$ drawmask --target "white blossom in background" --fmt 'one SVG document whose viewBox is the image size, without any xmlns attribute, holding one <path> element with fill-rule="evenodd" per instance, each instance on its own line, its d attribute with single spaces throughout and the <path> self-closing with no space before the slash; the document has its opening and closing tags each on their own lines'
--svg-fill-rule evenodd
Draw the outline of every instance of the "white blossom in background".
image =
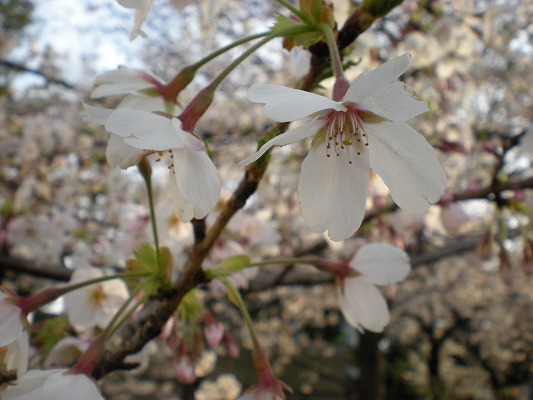
<svg viewBox="0 0 533 400">
<path fill-rule="evenodd" d="M 78 330 L 86 330 L 95 327 L 105 328 L 112 318 L 129 296 L 127 288 L 124 282 L 120 278 L 107 281 L 101 282 L 75 290 L 66 294 L 64 298 L 66 313 L 71 324 Z M 87 266 L 75 269 L 70 280 L 70 284 L 73 284 L 104 276 L 103 272 L 96 268 Z"/>
<path fill-rule="evenodd" d="M 66 369 L 52 369 L 48 370 L 30 370 L 23 375 L 15 386 L 9 386 L 2 395 L 2 400 L 70 400 L 74 399 L 79 400 L 104 400 L 95 384 L 90 378 L 85 375 L 72 373 Z"/>
<path fill-rule="evenodd" d="M 27 370 L 29 354 L 29 337 L 26 328 L 26 319 L 22 314 L 22 310 L 10 300 L 13 297 L 1 290 L 0 291 L 0 348 L 5 348 L 6 352 L 4 358 L 4 362 L 8 371 L 16 370 L 19 378 Z"/>
<path fill-rule="evenodd" d="M 153 0 L 117 0 L 118 4 L 126 8 L 131 9 L 135 9 L 134 25 L 131 31 L 130 36 L 130 40 L 134 40 L 138 36 L 146 37 L 145 32 L 141 30 L 142 25 L 145 21 L 150 11 L 152 4 Z"/>
<path fill-rule="evenodd" d="M 105 121 L 105 128 L 113 134 L 122 138 L 126 144 L 140 150 L 150 150 L 154 152 L 170 152 L 170 160 L 167 160 L 170 173 L 169 186 L 172 201 L 181 220 L 187 222 L 193 218 L 200 219 L 206 216 L 216 204 L 219 198 L 222 185 L 216 168 L 206 152 L 204 143 L 192 134 L 181 129 L 181 121 L 176 118 L 170 118 L 144 111 L 139 111 L 128 109 L 118 109 L 110 114 Z"/>
<path fill-rule="evenodd" d="M 81 339 L 77 337 L 68 336 L 61 339 L 54 345 L 46 357 L 43 366 L 47 368 L 57 366 L 69 366 L 74 364 L 87 349 L 89 346 L 89 341 Z"/>
<path fill-rule="evenodd" d="M 279 122 L 288 122 L 310 117 L 309 121 L 270 140 L 254 154 L 242 161 L 241 165 L 247 165 L 257 160 L 273 146 L 282 146 L 310 137 L 314 137 L 310 151 L 302 165 L 298 188 L 298 196 L 303 216 L 312 232 L 322 233 L 327 230 L 330 238 L 335 241 L 343 240 L 355 232 L 363 221 L 371 168 L 379 174 L 389 189 L 393 199 L 401 208 L 414 213 L 426 212 L 431 204 L 437 202 L 445 189 L 447 180 L 434 151 L 424 137 L 404 122 L 428 110 L 427 104 L 419 99 L 412 89 L 396 79 L 408 68 L 410 57 L 407 53 L 384 64 L 373 71 L 363 73 L 353 81 L 341 101 L 335 101 L 319 95 L 272 84 L 254 84 L 249 91 L 249 99 L 253 102 L 264 103 L 263 114 Z"/>
<path fill-rule="evenodd" d="M 337 287 L 337 292 L 341 310 L 348 323 L 359 330 L 365 329 L 374 332 L 382 332 L 384 328 L 390 321 L 390 316 L 387 304 L 383 296 L 375 285 L 390 285 L 404 280 L 411 269 L 408 255 L 403 251 L 391 245 L 375 243 L 362 246 L 354 257 L 349 261 L 348 266 L 355 276 L 348 275 L 340 281 Z"/>
</svg>

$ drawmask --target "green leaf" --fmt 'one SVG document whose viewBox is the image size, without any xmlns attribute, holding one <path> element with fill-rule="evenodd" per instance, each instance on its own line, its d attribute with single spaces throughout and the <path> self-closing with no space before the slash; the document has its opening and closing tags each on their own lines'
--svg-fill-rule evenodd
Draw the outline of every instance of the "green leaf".
<svg viewBox="0 0 533 400">
<path fill-rule="evenodd" d="M 251 264 L 251 258 L 247 255 L 238 255 L 227 258 L 223 261 L 213 268 L 206 271 L 206 274 L 211 278 L 224 277 L 240 271 L 246 268 Z"/>
</svg>

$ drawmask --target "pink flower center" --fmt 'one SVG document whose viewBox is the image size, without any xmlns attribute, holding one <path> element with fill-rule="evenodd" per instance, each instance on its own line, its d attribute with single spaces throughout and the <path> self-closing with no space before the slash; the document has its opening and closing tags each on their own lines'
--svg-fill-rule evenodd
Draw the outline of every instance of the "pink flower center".
<svg viewBox="0 0 533 400">
<path fill-rule="evenodd" d="M 363 125 L 359 110 L 354 107 L 348 107 L 348 111 L 331 111 L 327 117 L 328 121 L 326 127 L 326 152 L 328 158 L 333 151 L 337 157 L 346 148 L 353 145 L 357 156 L 361 154 L 369 144 L 366 133 L 364 132 Z M 351 159 L 348 164 L 352 164 Z"/>
</svg>

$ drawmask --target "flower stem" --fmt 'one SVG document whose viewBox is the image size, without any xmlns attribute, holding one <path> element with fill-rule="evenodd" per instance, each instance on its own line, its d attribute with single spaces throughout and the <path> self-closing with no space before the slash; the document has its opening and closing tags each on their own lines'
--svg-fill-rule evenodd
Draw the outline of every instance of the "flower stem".
<svg viewBox="0 0 533 400">
<path fill-rule="evenodd" d="M 312 22 L 309 18 L 305 13 L 298 9 L 286 0 L 276 0 L 278 3 L 286 8 L 299 18 L 301 19 L 301 21 L 307 24 L 312 24 Z"/>
<path fill-rule="evenodd" d="M 111 320 L 105 328 L 105 332 L 106 340 L 109 339 L 132 314 L 145 299 L 145 295 L 136 301 L 135 305 L 130 308 L 120 320 L 119 319 L 122 313 L 126 310 L 141 291 L 145 289 L 149 282 L 144 282 L 135 289 L 128 299 L 115 314 Z"/>
<path fill-rule="evenodd" d="M 67 293 L 81 288 L 102 282 L 115 279 L 131 279 L 150 276 L 153 272 L 136 272 L 134 273 L 121 273 L 113 275 L 108 275 L 65 286 L 48 288 L 45 289 L 28 297 L 20 298 L 19 305 L 24 315 L 27 315 L 31 312 L 53 301 Z"/>
<path fill-rule="evenodd" d="M 316 25 L 321 29 L 325 36 L 330 54 L 331 63 L 334 74 L 336 80 L 335 85 L 339 87 L 334 87 L 333 99 L 338 102 L 344 95 L 349 86 L 349 85 L 345 78 L 344 79 L 344 74 L 341 57 L 339 51 L 338 46 L 331 27 L 328 24 L 323 23 Z"/>
<path fill-rule="evenodd" d="M 220 55 L 240 45 L 259 38 L 267 36 L 271 33 L 269 32 L 262 32 L 262 33 L 251 35 L 238 40 L 228 45 L 217 50 L 205 57 L 190 66 L 190 68 L 196 70 Z"/>
<path fill-rule="evenodd" d="M 240 293 L 230 281 L 226 277 L 221 277 L 220 280 L 226 288 L 228 292 L 228 294 L 235 303 L 241 313 L 243 317 L 252 339 L 254 349 L 261 349 L 253 323 L 253 322 L 245 305 L 242 297 Z"/>
<path fill-rule="evenodd" d="M 153 190 L 151 183 L 152 169 L 146 157 L 143 157 L 138 165 L 139 170 L 144 180 L 147 192 L 149 206 L 150 218 L 154 240 L 158 270 L 160 270 L 160 258 L 159 241 L 157 225 L 154 205 Z"/>
</svg>

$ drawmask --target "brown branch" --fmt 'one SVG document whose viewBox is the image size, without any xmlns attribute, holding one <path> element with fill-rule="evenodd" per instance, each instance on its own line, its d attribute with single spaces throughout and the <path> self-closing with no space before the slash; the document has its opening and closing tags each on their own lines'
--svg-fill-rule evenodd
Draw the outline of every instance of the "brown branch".
<svg viewBox="0 0 533 400">
<path fill-rule="evenodd" d="M 41 71 L 24 66 L 23 65 L 4 60 L 0 60 L 0 65 L 13 70 L 21 72 L 25 72 L 34 74 L 39 76 L 43 78 L 49 83 L 57 84 L 69 89 L 75 90 L 76 88 L 71 84 L 61 79 L 53 78 L 49 76 Z"/>
</svg>

